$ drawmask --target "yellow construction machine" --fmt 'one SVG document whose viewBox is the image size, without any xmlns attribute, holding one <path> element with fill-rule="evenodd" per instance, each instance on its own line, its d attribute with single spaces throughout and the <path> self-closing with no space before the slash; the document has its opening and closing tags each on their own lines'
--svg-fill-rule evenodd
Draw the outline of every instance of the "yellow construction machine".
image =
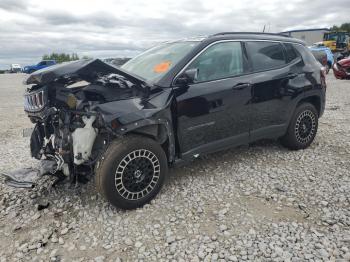
<svg viewBox="0 0 350 262">
<path fill-rule="evenodd" d="M 328 32 L 324 33 L 323 41 L 323 45 L 330 48 L 333 52 L 348 52 L 350 49 L 350 34 L 349 32 L 341 31 L 330 31 L 332 32 Z"/>
</svg>

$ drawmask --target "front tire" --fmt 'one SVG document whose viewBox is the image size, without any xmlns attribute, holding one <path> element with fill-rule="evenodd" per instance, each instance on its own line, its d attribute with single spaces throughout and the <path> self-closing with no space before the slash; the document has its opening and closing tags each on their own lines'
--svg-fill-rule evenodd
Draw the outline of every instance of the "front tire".
<svg viewBox="0 0 350 262">
<path fill-rule="evenodd" d="M 312 104 L 308 103 L 303 103 L 297 107 L 288 127 L 287 132 L 281 139 L 281 143 L 288 148 L 294 150 L 304 149 L 310 146 L 314 139 L 316 135 L 318 127 L 318 113 L 316 109 Z"/>
<path fill-rule="evenodd" d="M 111 204 L 119 208 L 126 209 L 134 209 L 140 207 L 149 202 L 158 194 L 163 184 L 168 171 L 167 159 L 164 151 L 160 145 L 153 140 L 145 137 L 130 135 L 118 140 L 114 140 L 109 146 L 101 160 L 97 165 L 96 172 L 96 181 L 97 191 L 103 195 Z"/>
</svg>

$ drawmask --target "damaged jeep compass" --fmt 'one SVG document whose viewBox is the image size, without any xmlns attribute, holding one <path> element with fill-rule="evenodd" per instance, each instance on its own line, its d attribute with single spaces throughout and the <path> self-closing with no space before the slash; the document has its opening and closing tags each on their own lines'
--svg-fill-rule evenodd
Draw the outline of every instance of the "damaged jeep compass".
<svg viewBox="0 0 350 262">
<path fill-rule="evenodd" d="M 202 155 L 263 139 L 280 139 L 283 145 L 294 150 L 307 148 L 313 141 L 317 131 L 319 118 L 324 112 L 326 86 L 324 73 L 320 65 L 301 41 L 280 35 L 256 33 L 232 33 L 228 32 L 199 39 L 189 39 L 161 44 L 144 52 L 118 68 L 96 59 L 82 60 L 53 66 L 31 74 L 26 81 L 28 87 L 25 96 L 25 111 L 35 126 L 31 136 L 30 148 L 33 157 L 51 163 L 49 173 L 55 175 L 59 174 L 72 182 L 82 179 L 89 174 L 95 174 L 97 190 L 116 207 L 127 209 L 139 208 L 153 199 L 160 190 L 168 171 L 169 167 Z"/>
</svg>

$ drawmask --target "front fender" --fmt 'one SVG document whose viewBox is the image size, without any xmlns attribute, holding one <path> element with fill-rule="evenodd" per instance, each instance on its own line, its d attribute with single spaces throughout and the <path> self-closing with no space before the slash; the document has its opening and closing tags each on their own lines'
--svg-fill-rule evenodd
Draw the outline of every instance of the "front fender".
<svg viewBox="0 0 350 262">
<path fill-rule="evenodd" d="M 90 109 L 99 113 L 102 118 L 103 124 L 107 130 L 117 136 L 122 136 L 131 133 L 140 133 L 154 136 L 155 139 L 161 143 L 165 141 L 161 138 L 165 136 L 168 140 L 168 152 L 169 162 L 173 162 L 175 158 L 175 142 L 173 124 L 171 109 L 171 104 L 173 97 L 172 89 L 165 89 L 160 92 L 152 96 L 146 100 L 138 97 L 130 99 L 120 100 L 94 106 Z M 146 127 L 157 126 L 157 131 L 151 131 Z"/>
</svg>

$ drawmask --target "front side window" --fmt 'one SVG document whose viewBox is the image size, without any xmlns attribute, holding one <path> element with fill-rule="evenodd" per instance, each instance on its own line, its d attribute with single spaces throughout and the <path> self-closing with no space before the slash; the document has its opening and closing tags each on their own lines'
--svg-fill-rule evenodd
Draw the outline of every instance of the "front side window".
<svg viewBox="0 0 350 262">
<path fill-rule="evenodd" d="M 130 60 L 120 68 L 124 69 L 149 81 L 157 81 L 169 71 L 172 67 L 189 53 L 199 42 L 197 41 L 181 41 L 175 42 L 162 44 L 156 47 L 152 48 L 138 56 Z"/>
<path fill-rule="evenodd" d="M 252 42 L 246 42 L 247 47 L 247 51 L 250 57 L 253 69 L 254 72 L 259 71 L 263 71 L 278 68 L 286 64 L 283 51 L 283 47 L 280 43 L 260 41 Z"/>
<path fill-rule="evenodd" d="M 195 83 L 215 80 L 236 76 L 243 73 L 243 61 L 241 43 L 239 42 L 224 42 L 222 43 L 218 43 L 213 45 L 208 48 L 202 53 L 191 63 L 187 69 L 198 69 L 198 75 Z"/>
</svg>

